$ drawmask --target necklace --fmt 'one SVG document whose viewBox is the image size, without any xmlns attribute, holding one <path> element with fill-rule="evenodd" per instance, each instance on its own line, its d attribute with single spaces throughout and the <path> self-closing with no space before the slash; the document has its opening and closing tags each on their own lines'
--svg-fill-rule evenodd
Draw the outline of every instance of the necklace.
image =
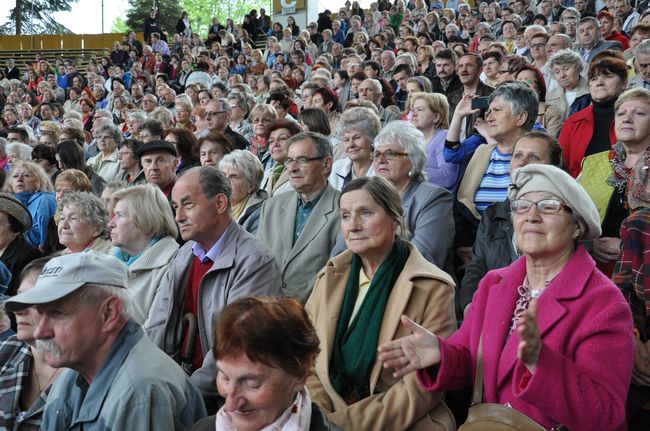
<svg viewBox="0 0 650 431">
<path fill-rule="evenodd" d="M 38 392 L 36 393 L 41 394 L 45 388 L 46 389 L 47 389 L 53 381 L 55 377 L 56 377 L 60 369 L 56 369 L 51 375 L 49 379 L 46 383 L 44 387 L 41 386 L 39 376 L 38 378 L 38 373 L 34 368 L 34 375 L 36 382 Z"/>
</svg>

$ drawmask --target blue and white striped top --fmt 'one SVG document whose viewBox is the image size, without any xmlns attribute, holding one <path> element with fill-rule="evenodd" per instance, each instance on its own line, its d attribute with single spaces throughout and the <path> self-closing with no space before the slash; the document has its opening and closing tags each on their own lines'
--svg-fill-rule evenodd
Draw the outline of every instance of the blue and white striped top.
<svg viewBox="0 0 650 431">
<path fill-rule="evenodd" d="M 507 154 L 501 153 L 496 146 L 491 154 L 488 167 L 474 197 L 474 202 L 479 213 L 482 215 L 486 208 L 494 203 L 504 201 L 507 197 L 508 188 L 511 183 L 510 174 L 510 161 L 512 157 L 511 153 Z"/>
</svg>

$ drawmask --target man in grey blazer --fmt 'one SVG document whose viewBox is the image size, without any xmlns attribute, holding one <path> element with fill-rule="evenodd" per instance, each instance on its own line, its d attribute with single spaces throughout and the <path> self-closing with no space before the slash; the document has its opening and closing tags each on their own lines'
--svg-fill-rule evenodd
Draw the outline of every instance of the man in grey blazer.
<svg viewBox="0 0 650 431">
<path fill-rule="evenodd" d="M 293 191 L 282 193 L 264 202 L 261 208 L 258 237 L 269 246 L 280 267 L 282 274 L 282 294 L 305 302 L 312 290 L 314 277 L 326 263 L 334 245 L 339 228 L 339 192 L 329 185 L 328 179 L 332 166 L 332 153 L 330 141 L 327 137 L 311 132 L 305 132 L 294 136 L 288 141 L 288 157 L 285 163 L 290 175 L 290 181 Z"/>
</svg>

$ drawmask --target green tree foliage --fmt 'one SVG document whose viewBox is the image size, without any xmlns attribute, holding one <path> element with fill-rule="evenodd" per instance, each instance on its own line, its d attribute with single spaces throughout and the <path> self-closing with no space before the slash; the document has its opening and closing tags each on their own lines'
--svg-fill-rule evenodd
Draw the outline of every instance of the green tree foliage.
<svg viewBox="0 0 650 431">
<path fill-rule="evenodd" d="M 158 9 L 157 17 L 161 24 L 162 30 L 168 32 L 170 36 L 174 33 L 175 26 L 183 10 L 181 3 L 177 0 L 156 0 L 156 6 Z M 150 10 L 153 4 L 152 0 L 129 0 L 130 7 L 126 15 L 126 23 L 129 29 L 139 32 L 143 31 L 145 18 L 149 17 Z"/>
<path fill-rule="evenodd" d="M 0 34 L 49 34 L 72 33 L 69 29 L 57 22 L 53 16 L 55 12 L 71 10 L 71 5 L 78 0 L 15 0 L 15 6 L 10 13 L 9 21 L 0 26 Z"/>
<path fill-rule="evenodd" d="M 268 0 L 244 0 L 219 1 L 207 0 L 181 0 L 182 7 L 189 13 L 191 25 L 194 32 L 199 32 L 203 37 L 207 36 L 207 32 L 214 16 L 218 17 L 220 23 L 225 24 L 228 17 L 232 18 L 236 24 L 242 24 L 244 16 L 253 9 L 265 8 L 268 15 L 271 8 L 271 2 Z"/>
<path fill-rule="evenodd" d="M 125 33 L 129 31 L 129 27 L 125 20 L 121 17 L 116 17 L 116 18 L 112 25 L 111 30 L 112 33 Z"/>
</svg>

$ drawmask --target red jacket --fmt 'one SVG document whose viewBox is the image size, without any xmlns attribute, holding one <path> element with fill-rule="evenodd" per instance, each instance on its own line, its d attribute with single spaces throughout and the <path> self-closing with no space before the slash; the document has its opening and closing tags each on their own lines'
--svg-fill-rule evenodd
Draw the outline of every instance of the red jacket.
<svg viewBox="0 0 650 431">
<path fill-rule="evenodd" d="M 617 41 L 621 43 L 621 51 L 626 51 L 629 47 L 629 40 L 628 38 L 617 31 L 614 31 L 610 36 L 605 39 L 608 41 Z"/>
<path fill-rule="evenodd" d="M 586 108 L 568 117 L 562 127 L 559 137 L 559 142 L 563 150 L 563 157 L 569 173 L 575 178 L 580 174 L 586 150 L 593 136 L 594 126 L 593 104 Z M 610 142 L 613 146 L 616 142 L 616 138 L 614 128 L 614 122 L 611 123 L 609 132 Z"/>
<path fill-rule="evenodd" d="M 462 326 L 447 339 L 440 338 L 441 362 L 436 366 L 418 371 L 418 379 L 425 390 L 435 391 L 460 389 L 473 386 L 479 339 L 482 334 L 483 352 L 483 402 L 509 404 L 546 428 L 560 424 L 573 431 L 589 431 L 596 430 L 625 431 L 625 403 L 632 374 L 635 352 L 635 345 L 630 308 L 617 286 L 596 268 L 595 263 L 583 246 L 579 246 L 561 271 L 550 283 L 538 300 L 537 322 L 541 333 L 542 347 L 535 371 L 532 375 L 517 357 L 518 337 L 516 331 L 507 337 L 518 296 L 518 289 L 526 274 L 526 257 L 520 258 L 507 267 L 489 272 L 481 281 Z"/>
</svg>

